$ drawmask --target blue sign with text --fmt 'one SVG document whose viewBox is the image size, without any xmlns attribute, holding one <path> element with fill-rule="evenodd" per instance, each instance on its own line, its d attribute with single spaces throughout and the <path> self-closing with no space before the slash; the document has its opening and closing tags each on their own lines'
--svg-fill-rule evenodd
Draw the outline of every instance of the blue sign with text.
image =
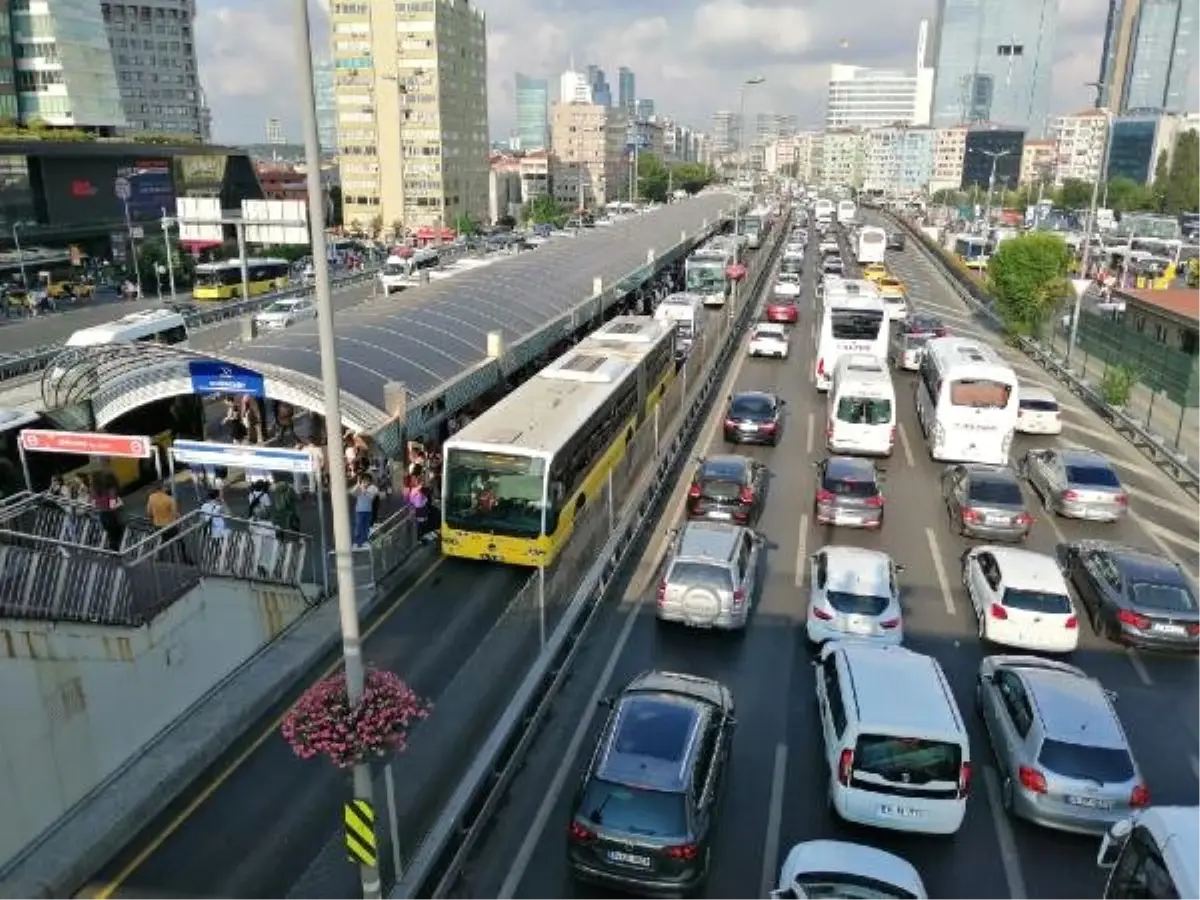
<svg viewBox="0 0 1200 900">
<path fill-rule="evenodd" d="M 263 376 L 256 372 L 232 364 L 209 360 L 195 360 L 188 362 L 193 394 L 247 394 L 257 397 L 265 397 Z"/>
</svg>

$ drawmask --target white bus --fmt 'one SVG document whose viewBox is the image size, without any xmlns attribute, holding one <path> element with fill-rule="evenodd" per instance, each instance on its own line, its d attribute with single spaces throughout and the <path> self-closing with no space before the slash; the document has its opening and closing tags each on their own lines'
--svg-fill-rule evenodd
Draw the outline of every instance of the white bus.
<svg viewBox="0 0 1200 900">
<path fill-rule="evenodd" d="M 115 321 L 78 330 L 71 335 L 64 344 L 68 347 L 79 348 L 124 343 L 147 342 L 186 347 L 189 339 L 187 323 L 181 314 L 170 310 L 160 309 L 131 313 Z"/>
<path fill-rule="evenodd" d="M 887 241 L 887 234 L 884 228 L 873 226 L 864 226 L 859 229 L 856 254 L 858 263 L 863 266 L 876 263 L 883 264 L 885 260 Z"/>
<path fill-rule="evenodd" d="M 1196 850 L 1200 843 L 1200 808 L 1163 806 L 1149 808 L 1115 823 L 1104 837 L 1097 858 L 1098 866 L 1110 871 L 1103 898 L 1151 898 L 1157 900 L 1200 897 L 1200 868 Z"/>
<path fill-rule="evenodd" d="M 840 282 L 826 287 L 814 369 L 814 384 L 819 392 L 829 391 L 833 373 L 841 356 L 848 353 L 869 355 L 882 359 L 886 358 L 889 335 L 887 311 L 879 295 L 869 292 L 847 291 L 844 287 L 858 288 L 854 282 Z"/>
<path fill-rule="evenodd" d="M 676 358 L 687 358 L 696 337 L 704 331 L 707 313 L 701 296 L 694 293 L 673 293 L 664 298 L 656 308 L 654 317 L 659 320 L 673 324 L 676 332 Z"/>
<path fill-rule="evenodd" d="M 714 243 L 707 246 L 699 248 L 686 258 L 684 268 L 685 291 L 702 296 L 705 306 L 722 307 L 728 298 L 730 287 L 726 269 L 734 262 L 733 247 L 723 243 Z"/>
<path fill-rule="evenodd" d="M 998 465 L 1007 464 L 1019 412 L 1019 395 L 1017 378 L 1011 367 L 989 346 L 967 338 L 946 337 L 933 339 L 926 344 L 915 389 L 918 418 L 933 460 L 943 462 L 971 462 Z"/>
<path fill-rule="evenodd" d="M 856 220 L 857 208 L 854 202 L 850 200 L 840 200 L 837 205 L 836 213 L 838 223 L 844 227 L 847 227 L 854 224 Z"/>
<path fill-rule="evenodd" d="M 440 251 L 430 248 L 416 250 L 409 255 L 392 254 L 388 257 L 378 277 L 381 287 L 386 295 L 420 284 L 421 273 L 434 270 L 439 266 L 441 260 Z"/>
<path fill-rule="evenodd" d="M 739 224 L 740 234 L 745 235 L 748 248 L 755 249 L 761 246 L 764 234 L 769 225 L 770 211 L 764 207 L 758 207 L 743 216 Z"/>
<path fill-rule="evenodd" d="M 823 198 L 819 198 L 814 201 L 812 209 L 814 219 L 819 223 L 830 223 L 835 213 L 835 206 L 832 200 Z"/>
<path fill-rule="evenodd" d="M 874 356 L 853 354 L 841 355 L 835 369 L 828 397 L 826 435 L 827 447 L 831 453 L 841 454 L 891 456 L 896 436 L 896 404 L 894 387 L 886 362 Z"/>
</svg>

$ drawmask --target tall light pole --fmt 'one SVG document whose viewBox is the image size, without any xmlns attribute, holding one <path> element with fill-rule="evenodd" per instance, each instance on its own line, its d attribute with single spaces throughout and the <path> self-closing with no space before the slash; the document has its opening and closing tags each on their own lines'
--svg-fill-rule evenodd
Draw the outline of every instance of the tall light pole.
<svg viewBox="0 0 1200 900">
<path fill-rule="evenodd" d="M 309 15 L 307 0 L 295 0 L 296 44 L 301 80 L 301 104 L 307 173 L 307 191 L 318 318 L 318 336 L 324 394 L 329 480 L 336 565 L 338 600 L 348 701 L 355 708 L 363 698 L 365 678 L 352 551 L 348 484 L 344 467 L 338 463 L 343 455 L 340 392 L 327 254 L 319 136 L 318 132 Z M 364 763 L 353 767 L 353 797 L 374 806 L 371 769 Z M 363 900 L 376 900 L 382 896 L 380 877 L 377 866 L 360 865 Z"/>
<path fill-rule="evenodd" d="M 985 210 L 984 227 L 988 227 L 990 220 L 992 197 L 995 185 L 998 163 L 999 159 L 1003 158 L 1011 154 L 1011 150 L 990 151 L 976 148 L 975 152 L 988 157 L 992 160 L 985 206 Z"/>
<path fill-rule="evenodd" d="M 1081 251 L 1079 278 L 1087 278 L 1100 189 L 1100 183 L 1106 176 L 1109 135 L 1111 128 L 1111 111 L 1104 107 L 1105 128 L 1101 153 L 1100 170 L 1094 180 Z M 1072 310 L 1068 343 L 1064 360 L 1069 364 L 1077 339 L 1083 291 L 1076 290 Z M 1096 89 L 1098 106 L 1106 84 L 1102 82 L 1089 82 L 1088 85 Z"/>
<path fill-rule="evenodd" d="M 175 300 L 176 288 L 173 260 L 173 254 L 170 237 L 170 230 L 171 220 L 168 218 L 166 208 L 162 206 L 161 211 L 161 225 L 163 234 L 169 280 L 170 296 Z"/>
<path fill-rule="evenodd" d="M 12 227 L 12 233 L 18 260 L 18 264 L 23 288 L 28 291 L 30 287 L 28 283 L 23 250 L 19 238 L 20 222 L 15 222 Z"/>
<path fill-rule="evenodd" d="M 743 81 L 739 88 L 738 134 L 739 136 L 737 162 L 735 173 L 735 194 L 736 198 L 734 224 L 735 242 L 734 240 L 735 264 L 740 262 L 741 247 L 740 234 L 740 214 L 741 200 L 739 195 L 743 161 L 745 152 L 745 106 L 746 88 L 764 83 L 766 79 L 762 76 L 754 76 Z"/>
</svg>

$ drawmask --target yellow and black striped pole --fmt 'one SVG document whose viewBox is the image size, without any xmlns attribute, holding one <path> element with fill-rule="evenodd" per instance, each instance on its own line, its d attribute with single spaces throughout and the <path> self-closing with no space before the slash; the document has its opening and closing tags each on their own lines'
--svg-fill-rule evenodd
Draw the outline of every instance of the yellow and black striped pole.
<svg viewBox="0 0 1200 900">
<path fill-rule="evenodd" d="M 344 829 L 347 852 L 351 861 L 368 868 L 377 869 L 378 863 L 377 841 L 374 827 L 375 815 L 373 808 L 366 800 L 354 799 L 344 804 Z"/>
</svg>

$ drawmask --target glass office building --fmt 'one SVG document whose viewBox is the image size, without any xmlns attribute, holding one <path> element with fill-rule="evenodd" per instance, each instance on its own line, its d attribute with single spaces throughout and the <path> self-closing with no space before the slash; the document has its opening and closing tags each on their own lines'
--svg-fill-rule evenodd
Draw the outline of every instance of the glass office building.
<svg viewBox="0 0 1200 900">
<path fill-rule="evenodd" d="M 994 164 L 995 178 L 994 187 L 998 190 L 1017 190 L 1026 134 L 1020 130 L 972 128 L 967 132 L 964 156 L 961 189 L 970 190 L 973 186 L 986 191 L 991 181 Z"/>
<path fill-rule="evenodd" d="M 1195 64 L 1197 37 L 1197 0 L 1141 0 L 1131 36 L 1133 46 L 1128 56 L 1128 70 L 1124 73 L 1125 87 L 1122 93 L 1122 111 L 1152 110 L 1170 112 L 1182 112 L 1187 106 L 1189 83 Z"/>
<path fill-rule="evenodd" d="M 515 91 L 517 110 L 517 135 L 520 149 L 525 150 L 539 149 L 548 147 L 549 121 L 549 87 L 547 79 L 534 79 L 517 72 L 515 79 Z"/>
<path fill-rule="evenodd" d="M 1107 175 L 1109 180 L 1118 177 L 1128 178 L 1140 184 L 1147 184 L 1153 176 L 1156 163 L 1155 154 L 1159 119 L 1153 117 L 1114 118 L 1110 134 Z"/>
<path fill-rule="evenodd" d="M 1048 118 L 1059 0 L 939 0 L 937 24 L 927 60 L 935 69 L 931 124 L 938 127 L 988 122 L 1025 129 L 1031 137 L 1043 137 Z"/>
</svg>

